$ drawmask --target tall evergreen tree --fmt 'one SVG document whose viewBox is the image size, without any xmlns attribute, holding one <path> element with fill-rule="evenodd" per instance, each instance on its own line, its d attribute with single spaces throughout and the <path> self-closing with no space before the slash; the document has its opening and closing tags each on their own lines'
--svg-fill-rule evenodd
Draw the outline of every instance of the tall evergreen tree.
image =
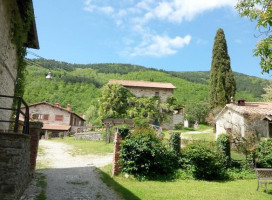
<svg viewBox="0 0 272 200">
<path fill-rule="evenodd" d="M 231 69 L 230 62 L 230 58 L 228 54 L 227 45 L 225 38 L 225 35 L 223 29 L 219 28 L 217 31 L 214 42 L 212 56 L 212 61 L 210 75 L 210 104 L 212 108 L 214 108 L 220 106 L 224 106 L 225 104 L 230 102 L 231 98 L 231 96 L 235 97 L 236 85 L 236 84 L 233 73 Z"/>
</svg>

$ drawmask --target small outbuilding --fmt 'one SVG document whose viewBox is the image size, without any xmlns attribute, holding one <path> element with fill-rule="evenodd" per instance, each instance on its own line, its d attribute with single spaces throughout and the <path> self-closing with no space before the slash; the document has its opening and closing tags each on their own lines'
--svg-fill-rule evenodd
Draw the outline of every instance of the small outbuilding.
<svg viewBox="0 0 272 200">
<path fill-rule="evenodd" d="M 233 133 L 239 134 L 244 138 L 248 133 L 252 133 L 259 137 L 272 137 L 272 102 L 247 102 L 243 99 L 239 99 L 237 103 L 233 103 L 227 104 L 217 116 L 216 116 L 215 120 L 216 126 L 215 124 L 216 138 L 217 138 L 219 134 L 226 133 L 235 134 Z"/>
</svg>

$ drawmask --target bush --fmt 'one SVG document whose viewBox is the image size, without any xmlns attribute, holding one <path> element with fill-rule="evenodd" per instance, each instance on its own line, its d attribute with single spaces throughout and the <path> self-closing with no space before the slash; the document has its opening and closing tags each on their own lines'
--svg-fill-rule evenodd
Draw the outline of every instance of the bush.
<svg viewBox="0 0 272 200">
<path fill-rule="evenodd" d="M 180 154 L 180 149 L 181 143 L 180 134 L 179 132 L 175 132 L 171 134 L 169 143 L 173 152 L 178 155 Z"/>
<path fill-rule="evenodd" d="M 178 130 L 179 130 L 183 129 L 184 125 L 183 123 L 179 123 L 175 125 L 175 129 Z"/>
<path fill-rule="evenodd" d="M 115 128 L 118 130 L 118 134 L 123 138 L 124 138 L 128 135 L 130 131 L 130 127 L 126 124 L 123 124 L 123 125 L 116 126 Z"/>
<path fill-rule="evenodd" d="M 226 134 L 220 134 L 217 139 L 217 141 L 216 141 L 218 145 L 222 150 L 225 154 L 229 163 L 231 156 L 230 140 L 230 136 Z"/>
<path fill-rule="evenodd" d="M 271 139 L 267 139 L 260 142 L 252 149 L 251 155 L 256 166 L 256 167 L 261 168 L 271 168 L 272 166 L 272 141 Z"/>
<path fill-rule="evenodd" d="M 156 137 L 153 130 L 149 128 L 139 128 L 134 131 L 132 135 L 128 135 L 122 143 L 120 152 L 121 162 L 123 168 L 123 172 L 135 175 L 136 178 L 141 179 L 152 179 L 157 178 L 161 175 L 165 175 L 173 173 L 177 166 L 177 158 L 174 153 L 166 148 L 158 137 Z"/>
<path fill-rule="evenodd" d="M 202 142 L 197 141 L 199 142 L 190 144 L 184 149 L 182 157 L 183 157 L 183 162 L 188 165 L 192 165 L 193 170 L 192 168 L 194 178 L 204 180 L 217 180 L 224 179 L 227 177 L 226 164 L 226 158 L 224 154 L 220 148 L 216 145 L 211 143 L 209 144 Z"/>
</svg>

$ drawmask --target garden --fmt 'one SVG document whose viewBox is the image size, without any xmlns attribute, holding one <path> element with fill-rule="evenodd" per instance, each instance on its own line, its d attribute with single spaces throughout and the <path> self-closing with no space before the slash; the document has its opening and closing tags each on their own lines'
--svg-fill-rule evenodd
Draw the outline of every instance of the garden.
<svg viewBox="0 0 272 200">
<path fill-rule="evenodd" d="M 230 137 L 225 134 L 221 134 L 216 141 L 210 140 L 201 140 L 205 134 L 209 135 L 211 133 L 200 134 L 200 139 L 195 137 L 186 147 L 180 149 L 180 134 L 186 134 L 187 130 L 173 131 L 168 132 L 169 139 L 158 138 L 154 130 L 147 126 L 140 126 L 127 135 L 123 135 L 123 139 L 120 152 L 122 171 L 120 175 L 111 178 L 111 165 L 101 168 L 101 178 L 105 183 L 116 191 L 125 199 L 225 199 L 271 199 L 272 189 L 270 184 L 267 194 L 263 188 L 256 192 L 257 182 L 253 167 L 264 168 L 272 168 L 272 140 L 268 139 L 261 140 L 248 150 L 246 160 L 241 149 L 237 148 L 232 152 L 231 149 Z M 238 160 L 233 159 L 232 153 Z"/>
</svg>

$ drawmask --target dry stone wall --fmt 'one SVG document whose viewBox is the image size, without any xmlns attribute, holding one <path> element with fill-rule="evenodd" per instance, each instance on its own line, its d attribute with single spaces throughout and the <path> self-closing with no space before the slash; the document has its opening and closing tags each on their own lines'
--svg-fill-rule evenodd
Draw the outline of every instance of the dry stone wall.
<svg viewBox="0 0 272 200">
<path fill-rule="evenodd" d="M 31 179 L 32 174 L 30 168 L 30 136 L 21 134 L 1 133 L 0 131 L 0 200 L 14 200 L 18 199 L 24 190 Z"/>
<path fill-rule="evenodd" d="M 102 138 L 102 134 L 99 132 L 88 132 L 90 133 L 86 132 L 88 133 L 76 133 L 75 135 L 75 139 L 80 139 L 94 141 L 98 141 L 103 140 Z"/>
</svg>

